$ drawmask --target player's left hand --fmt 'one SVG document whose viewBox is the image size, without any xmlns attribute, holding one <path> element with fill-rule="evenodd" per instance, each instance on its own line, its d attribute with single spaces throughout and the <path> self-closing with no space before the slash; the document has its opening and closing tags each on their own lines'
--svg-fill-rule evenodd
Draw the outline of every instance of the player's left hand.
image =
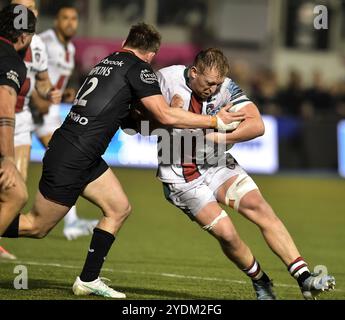
<svg viewBox="0 0 345 320">
<path fill-rule="evenodd" d="M 53 104 L 60 104 L 62 99 L 62 93 L 59 89 L 53 88 L 49 91 L 49 92 L 47 96 L 48 100 Z"/>
</svg>

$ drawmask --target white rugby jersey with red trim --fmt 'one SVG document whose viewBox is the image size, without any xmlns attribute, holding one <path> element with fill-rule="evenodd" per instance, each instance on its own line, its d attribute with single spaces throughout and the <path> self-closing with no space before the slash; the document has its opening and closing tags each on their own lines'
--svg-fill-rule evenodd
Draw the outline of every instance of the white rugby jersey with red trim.
<svg viewBox="0 0 345 320">
<path fill-rule="evenodd" d="M 29 110 L 29 104 L 31 96 L 36 84 L 36 77 L 38 73 L 47 71 L 48 67 L 48 59 L 45 45 L 41 39 L 38 35 L 34 35 L 30 46 L 27 50 L 24 60 L 27 70 L 27 76 L 25 81 L 21 88 L 21 90 L 18 95 L 16 107 L 16 114 L 24 110 Z"/>
<path fill-rule="evenodd" d="M 184 183 L 193 181 L 203 175 L 212 166 L 217 166 L 220 162 L 214 162 L 212 159 L 222 160 L 228 164 L 237 162 L 227 151 L 233 146 L 232 145 L 226 146 L 218 157 L 219 150 L 211 146 L 204 143 L 192 143 L 190 154 L 184 151 L 185 145 L 180 138 L 182 134 L 190 133 L 194 137 L 202 137 L 200 141 L 204 138 L 204 129 L 171 129 L 170 134 L 170 164 L 160 162 L 157 175 L 160 180 L 165 183 Z M 206 101 L 200 101 L 193 93 L 188 84 L 188 67 L 180 65 L 176 65 L 159 70 L 157 74 L 163 95 L 169 104 L 175 94 L 179 94 L 183 98 L 184 102 L 183 109 L 189 111 L 200 114 L 216 115 L 221 108 L 230 103 L 233 104 L 231 111 L 235 112 L 251 103 L 240 87 L 233 81 L 229 78 L 226 79 L 214 95 L 213 95 Z M 164 159 L 164 155 L 160 154 L 166 147 L 161 139 L 159 146 L 159 154 L 160 160 Z M 180 156 L 184 153 L 184 157 Z"/>
<path fill-rule="evenodd" d="M 55 87 L 63 92 L 66 88 L 75 66 L 75 47 L 72 42 L 69 42 L 66 47 L 58 38 L 55 31 L 52 29 L 50 29 L 40 34 L 41 37 L 46 46 L 48 55 L 48 71 L 50 79 L 52 83 Z"/>
</svg>

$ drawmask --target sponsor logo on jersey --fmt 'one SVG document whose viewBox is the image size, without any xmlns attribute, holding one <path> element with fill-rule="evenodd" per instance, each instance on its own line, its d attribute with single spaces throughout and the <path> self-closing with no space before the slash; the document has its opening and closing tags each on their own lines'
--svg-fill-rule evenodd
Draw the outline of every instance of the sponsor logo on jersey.
<svg viewBox="0 0 345 320">
<path fill-rule="evenodd" d="M 80 124 L 81 125 L 85 126 L 86 125 L 90 122 L 89 121 L 86 117 L 83 117 L 79 114 L 75 112 L 71 111 L 70 112 L 68 115 L 69 118 L 73 121 Z"/>
<path fill-rule="evenodd" d="M 100 62 L 107 65 L 112 65 L 116 66 L 121 67 L 125 64 L 124 63 L 123 61 L 115 60 L 110 60 L 107 58 L 104 59 Z"/>
<path fill-rule="evenodd" d="M 150 70 L 146 69 L 145 69 L 141 71 L 140 78 L 142 81 L 143 82 L 148 84 L 152 84 L 159 81 L 155 73 Z"/>
<path fill-rule="evenodd" d="M 18 87 L 18 88 L 22 87 L 20 85 L 19 79 L 19 77 L 18 73 L 12 70 L 10 70 L 6 75 L 8 80 L 10 80 L 14 82 Z"/>
</svg>

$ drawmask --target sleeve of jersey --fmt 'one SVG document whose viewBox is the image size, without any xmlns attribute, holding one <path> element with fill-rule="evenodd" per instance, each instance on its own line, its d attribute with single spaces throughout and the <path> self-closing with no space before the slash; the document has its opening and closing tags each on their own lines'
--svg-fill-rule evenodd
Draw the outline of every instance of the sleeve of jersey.
<svg viewBox="0 0 345 320">
<path fill-rule="evenodd" d="M 230 109 L 235 112 L 236 112 L 240 110 L 244 107 L 253 102 L 245 95 L 243 91 L 235 82 L 231 81 L 230 82 L 228 88 L 231 97 L 229 102 L 234 106 Z"/>
<path fill-rule="evenodd" d="M 6 85 L 12 87 L 17 93 L 17 95 L 20 91 L 21 87 L 25 80 L 26 76 L 26 69 L 24 63 L 21 66 L 20 62 L 15 59 L 7 58 L 5 58 L 0 61 L 0 85 Z"/>
<path fill-rule="evenodd" d="M 42 50 L 42 54 L 40 58 L 40 61 L 39 72 L 43 72 L 48 71 L 48 55 L 47 50 L 45 45 L 43 43 Z"/>
<path fill-rule="evenodd" d="M 160 89 L 158 80 L 157 76 L 154 72 L 149 64 L 145 63 L 137 63 L 128 70 L 127 77 L 128 81 L 137 99 L 141 99 L 147 97 L 156 95 L 160 95 L 162 94 Z"/>
<path fill-rule="evenodd" d="M 170 90 L 168 86 L 167 82 L 163 74 L 159 71 L 155 74 L 157 74 L 159 84 L 162 94 L 167 102 L 169 105 L 170 103 L 172 98 L 171 95 Z"/>
</svg>

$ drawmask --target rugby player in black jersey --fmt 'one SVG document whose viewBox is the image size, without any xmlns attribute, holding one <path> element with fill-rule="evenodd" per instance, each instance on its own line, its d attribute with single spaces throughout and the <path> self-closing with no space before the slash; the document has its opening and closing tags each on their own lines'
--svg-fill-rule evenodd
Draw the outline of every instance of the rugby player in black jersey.
<svg viewBox="0 0 345 320">
<path fill-rule="evenodd" d="M 240 112 L 231 113 L 227 111 L 230 106 L 224 108 L 217 116 L 198 115 L 176 108 L 170 108 L 162 96 L 157 77 L 150 65 L 160 46 L 161 38 L 158 32 L 151 26 L 141 23 L 132 27 L 121 51 L 115 52 L 104 59 L 92 69 L 78 93 L 71 110 L 62 126 L 54 133 L 43 161 L 43 171 L 33 209 L 26 215 L 19 215 L 10 226 L 4 235 L 6 237 L 19 237 L 42 238 L 58 223 L 75 203 L 80 195 L 99 207 L 104 215 L 95 229 L 83 270 L 73 285 L 73 292 L 77 295 L 87 295 L 94 294 L 114 298 L 125 298 L 125 294 L 116 291 L 106 285 L 99 277 L 102 266 L 119 230 L 131 211 L 128 199 L 119 181 L 102 158 L 111 140 L 129 113 L 129 105 L 139 101 L 163 126 L 183 128 L 208 128 L 229 129 L 231 122 L 244 120 L 244 114 Z"/>
<path fill-rule="evenodd" d="M 21 6 L 9 5 L 1 10 L 0 15 L 0 237 L 18 213 L 24 206 L 27 200 L 27 192 L 25 184 L 20 174 L 16 168 L 14 160 L 14 138 L 15 116 L 15 108 L 17 100 L 17 96 L 26 77 L 26 68 L 22 58 L 19 53 L 25 52 L 30 44 L 35 31 L 36 19 L 33 12 Z M 16 25 L 16 19 L 21 20 L 20 15 L 26 15 L 26 23 Z"/>
</svg>

